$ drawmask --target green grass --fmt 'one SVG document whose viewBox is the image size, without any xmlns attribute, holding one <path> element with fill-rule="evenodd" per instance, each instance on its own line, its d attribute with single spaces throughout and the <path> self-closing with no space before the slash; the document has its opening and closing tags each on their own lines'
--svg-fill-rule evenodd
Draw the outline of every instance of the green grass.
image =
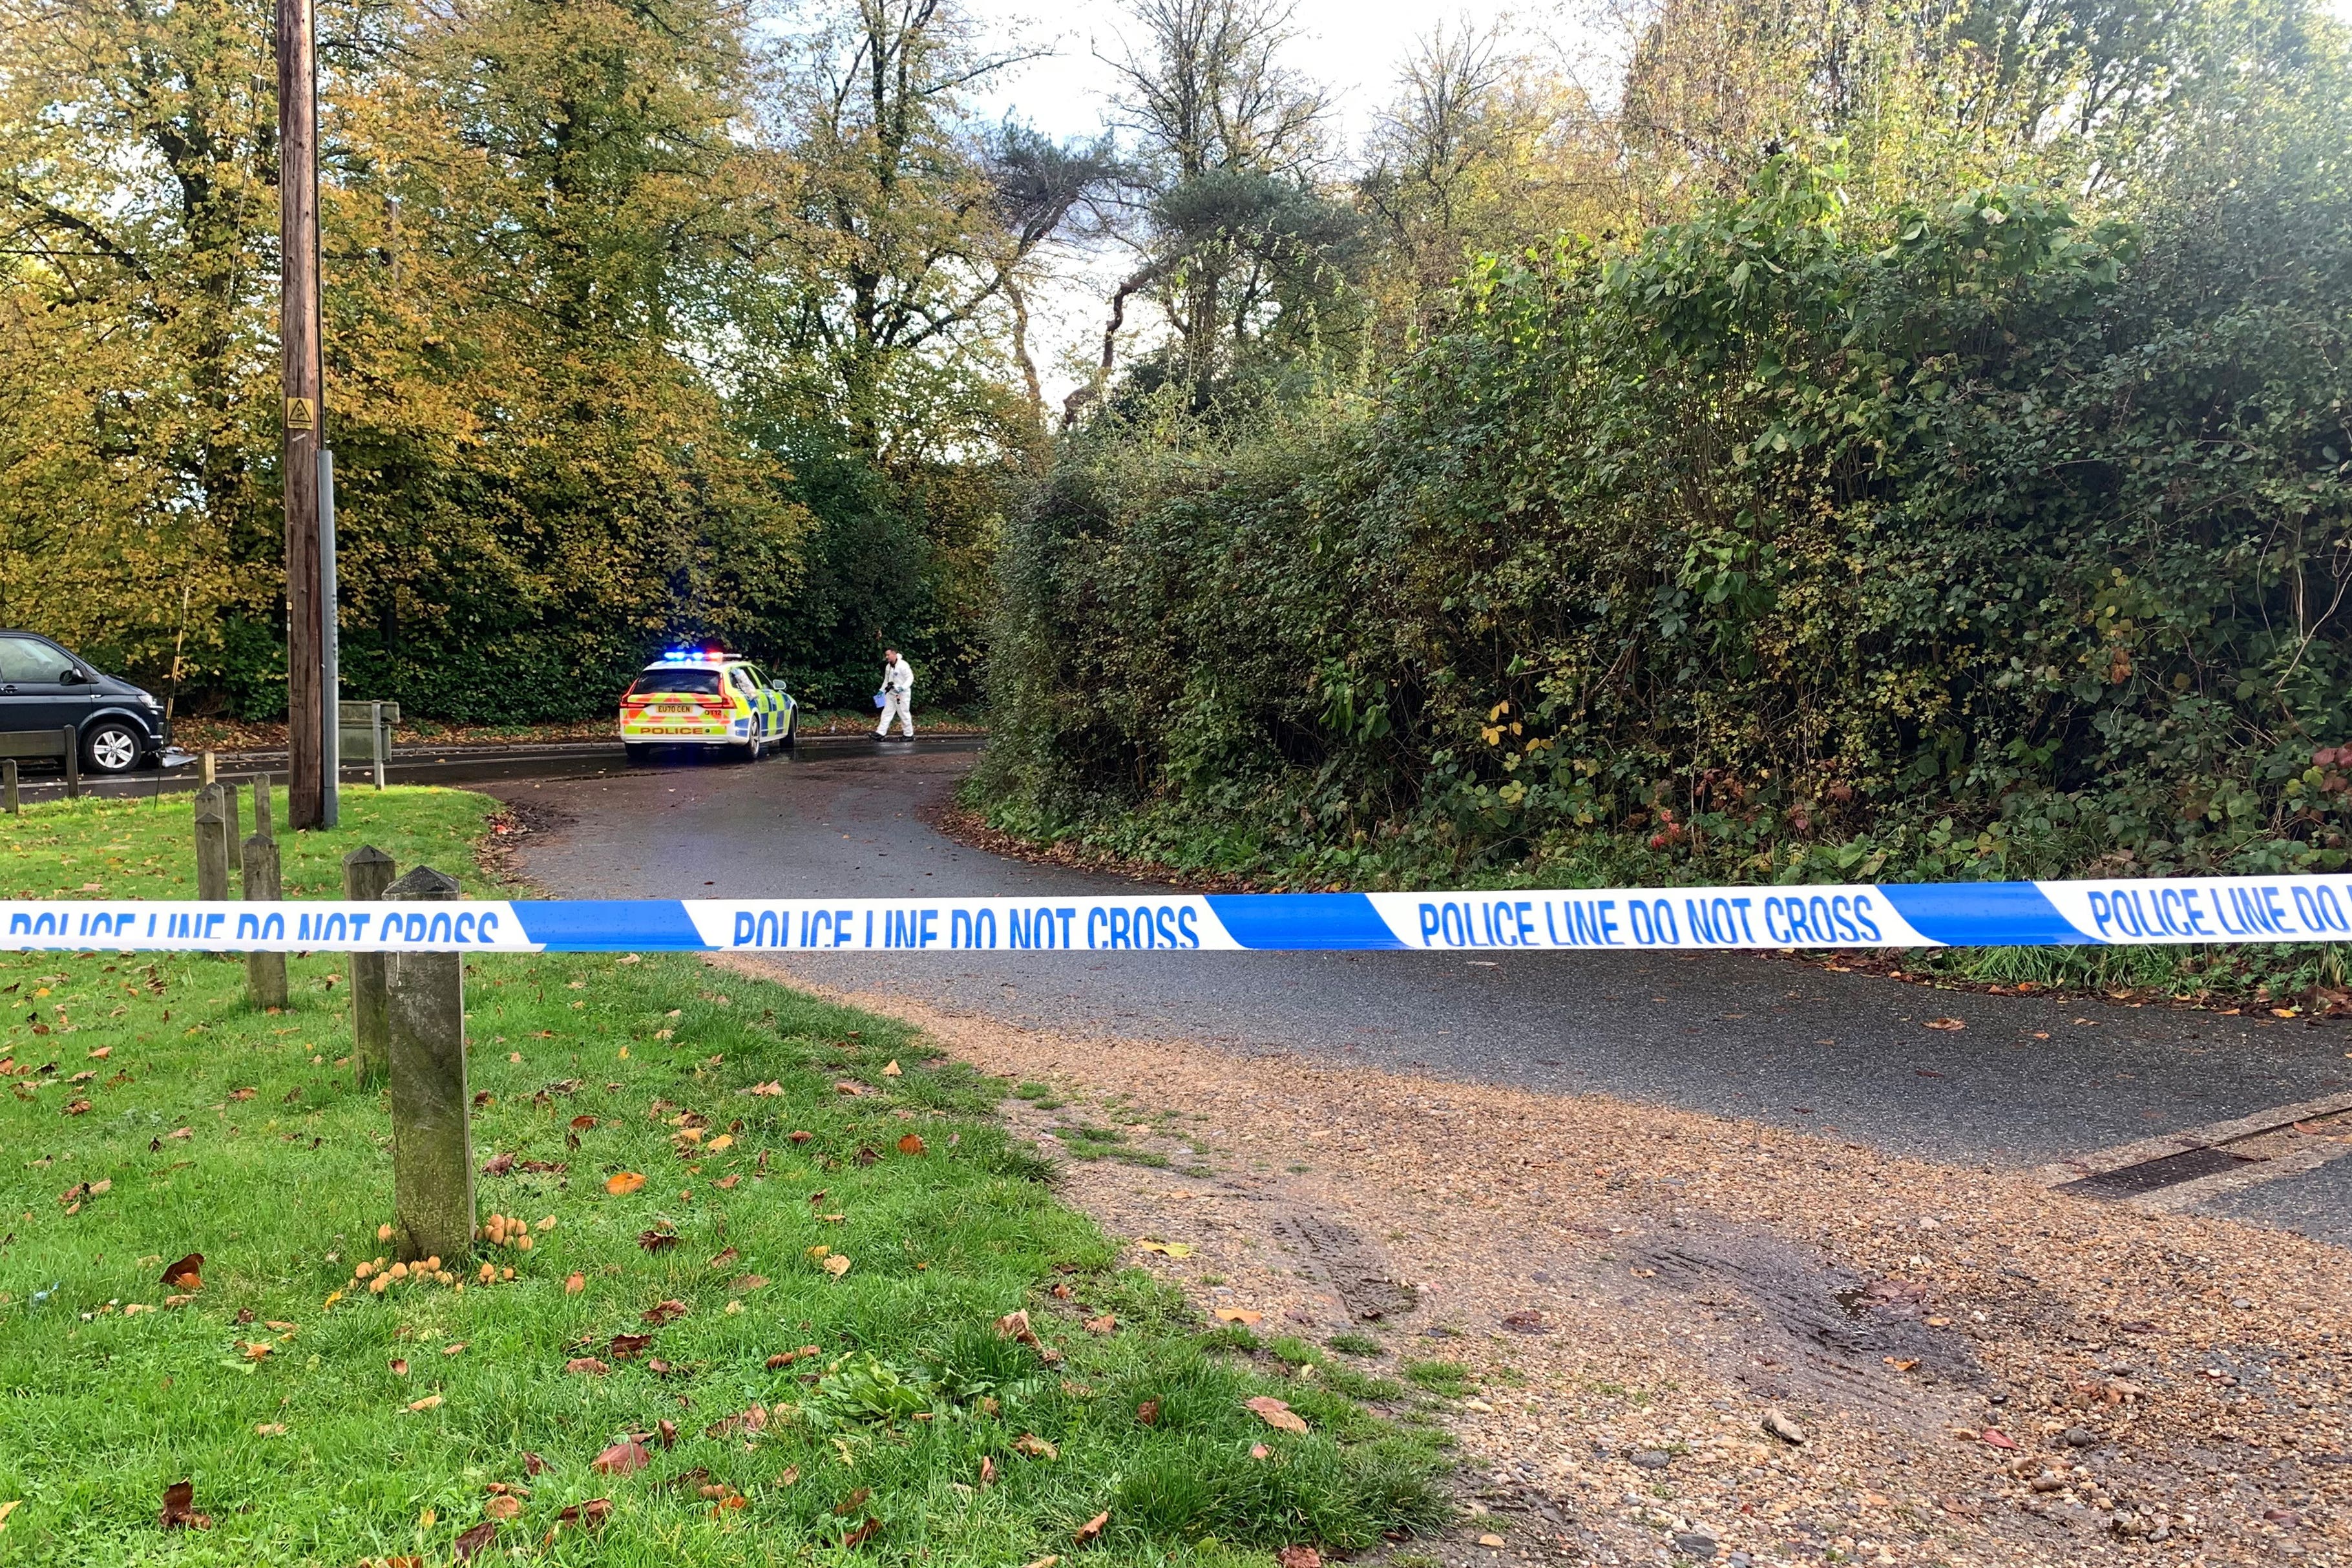
<svg viewBox="0 0 2352 1568">
<path fill-rule="evenodd" d="M 1445 1397 L 1462 1397 L 1470 1393 L 1475 1385 L 1473 1377 L 1468 1368 L 1459 1364 L 1444 1361 L 1407 1361 L 1399 1367 L 1402 1376 L 1415 1385 Z"/>
<path fill-rule="evenodd" d="M 351 1085 L 342 956 L 296 957 L 289 1010 L 258 1015 L 242 1000 L 242 965 L 205 956 L 0 955 L 1 1042 L 19 1069 L 0 1096 L 0 1500 L 21 1502 L 0 1531 L 0 1563 L 336 1564 L 407 1554 L 446 1563 L 457 1534 L 485 1520 L 492 1483 L 530 1490 L 490 1548 L 538 1548 L 565 1506 L 610 1499 L 602 1531 L 561 1530 L 541 1557 L 552 1563 L 698 1564 L 851 1561 L 842 1542 L 868 1518 L 881 1521 L 855 1560 L 998 1568 L 1056 1552 L 1124 1564 L 1256 1563 L 1291 1541 L 1353 1550 L 1444 1517 L 1435 1446 L 1325 1390 L 1256 1376 L 1169 1290 L 1114 1264 L 1116 1248 L 1042 1185 L 1043 1168 L 988 1116 L 999 1085 L 926 1055 L 911 1030 L 678 956 L 478 956 L 467 969 L 477 1162 L 502 1153 L 565 1168 L 477 1179 L 481 1211 L 556 1221 L 528 1249 L 485 1249 L 512 1282 L 355 1284 L 393 1206 L 383 1097 Z M 14 889 L 157 896 L 187 893 L 188 804 L 42 806 L 0 826 L 0 861 Z M 486 801 L 454 791 L 351 795 L 342 831 L 286 839 L 288 881 L 314 895 L 331 890 L 341 852 L 362 839 L 487 886 L 471 862 Z M 609 1444 L 668 1421 L 678 1435 L 635 1475 L 596 1474 L 589 1462 Z M 156 1520 L 164 1488 L 187 1479 L 210 1530 L 164 1531 Z M 1266 1391 L 1289 1400 L 1314 1428 L 1304 1437 L 1269 1429 L 1241 1403 Z M 993 1333 L 998 1315 L 1025 1306 L 1059 1364 Z M 161 1265 L 201 1251 L 203 1289 L 168 1308 Z M 756 1436 L 706 1433 L 756 1403 L 775 1414 Z M 1101 1540 L 1076 1550 L 1072 1531 L 1108 1510 Z M 705 1118 L 703 1148 L 681 1144 L 679 1116 Z M 612 1353 L 621 1333 L 654 1335 L 635 1358 Z M 821 1246 L 853 1260 L 836 1279 L 808 1250 Z M 646 1173 L 643 1190 L 613 1196 L 607 1176 Z M 1120 1326 L 1098 1337 L 1077 1320 L 1108 1311 Z M 772 1371 L 768 1357 L 808 1345 L 819 1354 Z M 667 1301 L 686 1311 L 650 1329 L 643 1314 Z M 565 1373 L 583 1355 L 609 1364 L 604 1376 Z"/>
<path fill-rule="evenodd" d="M 1092 1161 L 1106 1158 L 1156 1168 L 1166 1168 L 1171 1164 L 1168 1157 L 1156 1152 L 1133 1148 L 1129 1144 L 1126 1132 L 1081 1124 L 1057 1125 L 1054 1130 L 1073 1159 Z"/>
<path fill-rule="evenodd" d="M 1349 1331 L 1330 1337 L 1326 1343 L 1328 1348 L 1344 1354 L 1360 1357 L 1378 1357 L 1386 1354 L 1385 1347 L 1377 1340 L 1368 1335 Z"/>
</svg>

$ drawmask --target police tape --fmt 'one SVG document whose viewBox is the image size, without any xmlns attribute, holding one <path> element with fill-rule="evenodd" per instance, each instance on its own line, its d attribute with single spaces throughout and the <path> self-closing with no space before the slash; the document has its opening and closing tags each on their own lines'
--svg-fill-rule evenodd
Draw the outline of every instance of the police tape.
<svg viewBox="0 0 2352 1568">
<path fill-rule="evenodd" d="M 716 951 L 828 952 L 1717 950 L 2352 941 L 2352 874 L 2267 877 L 1456 893 L 1364 893 L 814 900 L 472 901 L 459 903 L 0 901 L 1 947 L 215 951 Z"/>
</svg>

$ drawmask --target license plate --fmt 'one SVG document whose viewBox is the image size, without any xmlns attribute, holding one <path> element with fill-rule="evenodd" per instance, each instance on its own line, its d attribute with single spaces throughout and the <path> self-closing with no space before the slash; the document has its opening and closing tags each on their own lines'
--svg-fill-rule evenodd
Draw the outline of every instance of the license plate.
<svg viewBox="0 0 2352 1568">
<path fill-rule="evenodd" d="M 660 704 L 656 706 L 654 710 L 658 713 L 689 715 L 699 711 L 696 705 L 685 704 Z"/>
</svg>

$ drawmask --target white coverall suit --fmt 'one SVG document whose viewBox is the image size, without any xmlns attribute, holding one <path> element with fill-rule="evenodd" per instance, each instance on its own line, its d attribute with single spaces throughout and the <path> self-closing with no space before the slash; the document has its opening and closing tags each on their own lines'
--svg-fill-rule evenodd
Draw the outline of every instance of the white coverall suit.
<svg viewBox="0 0 2352 1568">
<path fill-rule="evenodd" d="M 911 665 L 903 658 L 885 666 L 883 686 L 886 700 L 876 733 L 878 738 L 887 736 L 893 717 L 898 718 L 903 727 L 904 737 L 910 739 L 916 735 L 910 710 L 910 698 L 913 678 Z"/>
</svg>

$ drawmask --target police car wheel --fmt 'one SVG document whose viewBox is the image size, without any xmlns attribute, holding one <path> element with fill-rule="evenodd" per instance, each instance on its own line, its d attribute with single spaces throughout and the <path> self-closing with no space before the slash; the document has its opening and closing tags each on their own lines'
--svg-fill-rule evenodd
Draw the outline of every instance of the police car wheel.
<svg viewBox="0 0 2352 1568">
<path fill-rule="evenodd" d="M 752 762 L 759 759 L 763 750 L 761 743 L 755 738 L 730 747 L 734 758 L 745 762 Z"/>
<path fill-rule="evenodd" d="M 651 760 L 654 747 L 647 743 L 625 743 L 625 758 L 630 765 L 643 765 Z"/>
<path fill-rule="evenodd" d="M 787 752 L 795 751 L 797 742 L 797 714 L 796 709 L 789 719 L 786 730 L 781 743 L 781 748 Z"/>
</svg>

